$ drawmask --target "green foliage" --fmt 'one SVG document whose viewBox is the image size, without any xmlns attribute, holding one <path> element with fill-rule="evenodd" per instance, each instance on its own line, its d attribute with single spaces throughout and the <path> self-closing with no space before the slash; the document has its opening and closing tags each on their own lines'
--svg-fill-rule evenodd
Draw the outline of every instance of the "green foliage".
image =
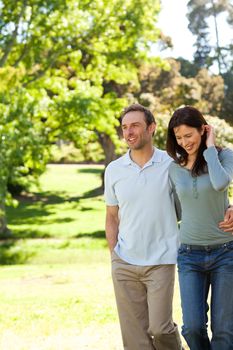
<svg viewBox="0 0 233 350">
<path fill-rule="evenodd" d="M 233 127 L 228 123 L 224 120 L 217 117 L 210 116 L 206 116 L 207 122 L 212 125 L 214 126 L 216 138 L 216 144 L 222 147 L 226 147 L 233 148 Z"/>
<path fill-rule="evenodd" d="M 168 123 L 170 119 L 170 116 L 167 114 L 163 114 L 159 113 L 161 114 L 155 114 L 156 124 L 157 124 L 154 138 L 154 142 L 155 146 L 159 148 L 164 150 L 166 149 L 166 145 L 167 129 Z"/>
<path fill-rule="evenodd" d="M 200 68 L 198 65 L 192 62 L 188 61 L 188 60 L 181 57 L 180 56 L 177 60 L 180 64 L 180 71 L 181 75 L 188 78 L 196 76 Z"/>
<path fill-rule="evenodd" d="M 173 59 L 168 59 L 166 69 L 157 66 L 153 64 L 144 64 L 140 66 L 139 75 L 140 87 L 136 93 L 136 95 L 141 103 L 146 105 L 157 113 L 160 112 L 165 113 L 167 112 L 172 113 L 172 111 L 182 105 L 192 105 L 199 109 L 206 114 L 216 115 L 220 114 L 221 109 L 224 97 L 224 83 L 222 77 L 211 74 L 205 69 L 200 69 L 195 76 L 187 77 L 180 74 L 180 62 Z"/>
<path fill-rule="evenodd" d="M 40 118 L 41 95 L 39 91 L 33 90 L 28 91 L 18 83 L 23 70 L 6 67 L 0 69 L 0 80 L 2 83 L 0 86 L 0 143 L 1 150 L 0 159 L 0 202 L 3 207 L 6 204 L 12 203 L 11 197 L 7 192 L 7 186 L 10 184 L 24 187 L 30 182 L 36 181 L 39 175 L 44 171 L 46 162 L 48 157 L 48 151 L 46 145 L 46 136 Z"/>
<path fill-rule="evenodd" d="M 219 75 L 213 75 L 208 72 L 207 69 L 201 69 L 196 76 L 196 80 L 201 88 L 201 100 L 195 103 L 195 106 L 199 109 L 205 114 L 217 115 L 219 116 L 224 98 L 224 83 L 223 78 Z"/>
<path fill-rule="evenodd" d="M 63 1 L 51 1 L 33 0 L 25 2 L 19 0 L 15 8 L 12 1 L 2 1 L 1 11 L 1 21 L 2 34 L 0 39 L 2 50 L 0 57 L 0 66 L 16 67 L 20 64 L 23 68 L 25 74 L 21 74 L 21 81 L 28 89 L 42 87 L 52 102 L 44 116 L 46 123 L 51 132 L 51 138 L 63 135 L 71 140 L 82 140 L 78 136 L 80 127 L 85 127 L 92 130 L 96 127 L 97 131 L 114 135 L 115 114 L 119 111 L 126 102 L 117 101 L 114 94 L 105 94 L 103 87 L 103 82 L 114 81 L 121 84 L 137 79 L 136 65 L 140 60 L 145 59 L 151 43 L 157 40 L 159 33 L 155 26 L 159 9 L 159 1 L 152 0 L 145 2 L 141 0 L 134 0 L 89 1 L 83 0 L 79 2 L 73 0 Z"/>
<path fill-rule="evenodd" d="M 220 16 L 225 16 L 230 27 L 233 23 L 233 6 L 230 0 L 206 0 L 202 1 L 196 0 L 190 0 L 187 5 L 188 9 L 189 28 L 196 37 L 196 51 L 194 57 L 194 62 L 198 64 L 201 67 L 209 67 L 216 63 L 221 74 L 226 71 L 231 67 L 232 57 L 232 44 L 229 36 L 229 41 L 224 45 L 220 42 L 221 30 L 220 22 L 218 20 Z M 215 35 L 215 41 L 214 45 L 210 45 L 210 23 L 214 23 Z M 208 21 L 211 17 L 212 22 Z"/>
<path fill-rule="evenodd" d="M 86 163 L 90 162 L 94 163 L 103 162 L 104 158 L 103 152 L 100 146 L 97 142 L 89 142 L 82 147 L 76 148 L 72 142 L 65 143 L 61 141 L 59 143 L 52 145 L 51 149 L 51 153 L 49 161 L 51 163 Z"/>
<path fill-rule="evenodd" d="M 219 18 L 225 18 L 229 28 L 233 29 L 233 5 L 231 0 L 206 0 L 202 1 L 196 0 L 190 0 L 187 5 L 188 9 L 189 28 L 196 38 L 196 51 L 194 57 L 194 67 L 198 66 L 200 68 L 204 68 L 217 67 L 219 74 L 224 78 L 224 101 L 222 101 L 220 113 L 218 115 L 233 124 L 233 100 L 232 96 L 233 76 L 233 48 L 230 36 L 228 38 L 224 36 L 224 45 L 221 40 L 223 36 L 221 24 Z M 210 22 L 214 25 L 215 34 L 214 43 L 210 42 Z"/>
<path fill-rule="evenodd" d="M 232 61 L 232 66 L 230 70 L 227 72 L 223 74 L 223 77 L 225 85 L 225 96 L 222 107 L 221 112 L 221 117 L 228 121 L 232 126 L 233 124 L 233 63 Z"/>
<path fill-rule="evenodd" d="M 10 1 L 2 0 L 0 4 L 0 114 L 2 118 L 2 147 L 0 196 L 5 204 L 7 196 L 7 183 L 11 182 L 14 186 L 23 186 L 41 173 L 47 158 L 47 145 L 54 143 L 58 140 L 73 141 L 76 147 L 87 149 L 90 142 L 99 142 L 103 149 L 106 164 L 113 157 L 120 146 L 117 131 L 119 124 L 117 117 L 120 111 L 127 102 L 125 98 L 120 98 L 111 91 L 105 91 L 105 86 L 110 82 L 125 84 L 132 80 L 137 85 L 137 67 L 140 61 L 146 60 L 151 44 L 159 38 L 159 32 L 155 25 L 159 9 L 159 0 L 150 0 L 146 1 L 138 0 L 97 0 L 93 1 L 29 0 Z"/>
</svg>

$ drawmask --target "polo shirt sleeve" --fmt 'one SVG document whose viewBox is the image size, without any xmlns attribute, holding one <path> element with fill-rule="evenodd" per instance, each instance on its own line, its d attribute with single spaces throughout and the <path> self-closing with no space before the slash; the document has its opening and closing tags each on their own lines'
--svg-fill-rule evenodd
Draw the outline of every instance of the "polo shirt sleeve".
<svg viewBox="0 0 233 350">
<path fill-rule="evenodd" d="M 114 187 L 113 174 L 114 170 L 111 166 L 111 164 L 109 164 L 106 169 L 105 171 L 104 178 L 104 195 L 105 201 L 107 206 L 116 206 L 118 205 L 118 201 L 116 196 Z"/>
</svg>

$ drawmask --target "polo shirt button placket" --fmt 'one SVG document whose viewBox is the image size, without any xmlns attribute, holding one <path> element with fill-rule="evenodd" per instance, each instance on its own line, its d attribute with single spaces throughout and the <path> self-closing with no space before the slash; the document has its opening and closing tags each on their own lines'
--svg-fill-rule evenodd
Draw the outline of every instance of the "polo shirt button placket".
<svg viewBox="0 0 233 350">
<path fill-rule="evenodd" d="M 145 177 L 145 173 L 144 173 L 143 169 L 142 169 L 139 174 L 139 182 L 141 185 L 145 185 L 146 181 Z"/>
</svg>

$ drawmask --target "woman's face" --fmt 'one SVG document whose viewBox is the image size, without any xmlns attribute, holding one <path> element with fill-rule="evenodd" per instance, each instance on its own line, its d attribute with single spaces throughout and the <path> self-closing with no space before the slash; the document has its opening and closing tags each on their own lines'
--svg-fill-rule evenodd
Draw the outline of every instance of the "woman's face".
<svg viewBox="0 0 233 350">
<path fill-rule="evenodd" d="M 187 152 L 189 156 L 197 156 L 198 150 L 200 146 L 201 142 L 201 137 L 203 134 L 205 129 L 204 128 L 204 124 L 200 132 L 197 128 L 188 126 L 184 124 L 174 128 L 174 132 L 178 145 L 182 147 Z"/>
</svg>

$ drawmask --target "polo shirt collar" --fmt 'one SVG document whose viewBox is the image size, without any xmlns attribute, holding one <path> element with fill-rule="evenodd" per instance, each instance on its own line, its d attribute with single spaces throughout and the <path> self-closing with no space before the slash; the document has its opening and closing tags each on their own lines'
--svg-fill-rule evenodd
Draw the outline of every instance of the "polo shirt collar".
<svg viewBox="0 0 233 350">
<path fill-rule="evenodd" d="M 162 152 L 158 149 L 155 146 L 154 148 L 154 152 L 151 158 L 147 163 L 149 165 L 153 163 L 160 163 L 162 160 Z M 134 164 L 134 163 L 130 156 L 130 150 L 128 150 L 126 154 L 124 156 L 124 160 L 123 160 L 125 165 L 130 165 Z"/>
</svg>

